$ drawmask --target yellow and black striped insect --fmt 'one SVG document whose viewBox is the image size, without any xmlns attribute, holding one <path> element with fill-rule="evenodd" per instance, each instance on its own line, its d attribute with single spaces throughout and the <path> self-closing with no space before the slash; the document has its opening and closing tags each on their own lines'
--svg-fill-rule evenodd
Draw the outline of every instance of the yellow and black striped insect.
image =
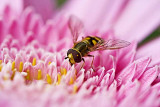
<svg viewBox="0 0 160 107">
<path fill-rule="evenodd" d="M 123 48 L 129 45 L 130 43 L 126 41 L 122 40 L 119 40 L 115 39 L 117 40 L 112 39 L 108 40 L 105 40 L 99 37 L 95 36 L 88 36 L 84 38 L 80 41 L 77 41 L 78 37 L 81 32 L 81 30 L 83 27 L 83 26 L 82 22 L 75 17 L 71 16 L 73 17 L 70 17 L 68 23 L 71 33 L 73 37 L 73 41 L 74 45 L 71 49 L 69 49 L 67 53 L 67 57 L 64 58 L 66 59 L 68 58 L 71 65 L 71 66 L 76 63 L 78 63 L 82 61 L 84 62 L 82 66 L 83 68 L 85 61 L 83 57 L 89 56 L 87 57 L 93 57 L 91 65 L 92 69 L 93 68 L 93 64 L 94 56 L 89 54 L 91 52 L 99 50 L 105 50 L 110 49 L 110 50 Z"/>
</svg>

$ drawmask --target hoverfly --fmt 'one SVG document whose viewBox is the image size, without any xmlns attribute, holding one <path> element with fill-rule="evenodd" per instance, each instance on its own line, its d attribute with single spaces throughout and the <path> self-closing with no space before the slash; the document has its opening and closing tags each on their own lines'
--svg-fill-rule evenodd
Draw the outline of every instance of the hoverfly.
<svg viewBox="0 0 160 107">
<path fill-rule="evenodd" d="M 95 36 L 88 36 L 84 38 L 83 37 L 81 41 L 77 41 L 79 34 L 80 34 L 83 27 L 83 25 L 81 21 L 77 18 L 75 16 L 71 16 L 68 21 L 68 25 L 70 30 L 73 37 L 73 41 L 74 45 L 71 49 L 69 49 L 67 53 L 67 57 L 64 58 L 66 59 L 68 58 L 71 65 L 71 66 L 76 63 L 78 63 L 82 61 L 83 61 L 83 66 L 82 64 L 81 69 L 84 65 L 85 61 L 83 57 L 87 57 L 85 56 L 91 57 L 93 58 L 91 64 L 92 69 L 93 67 L 94 56 L 89 54 L 91 52 L 101 50 L 111 50 L 123 48 L 128 46 L 129 44 L 130 46 L 130 42 L 129 42 L 122 40 L 111 39 L 109 40 L 105 40 L 99 37 Z"/>
</svg>

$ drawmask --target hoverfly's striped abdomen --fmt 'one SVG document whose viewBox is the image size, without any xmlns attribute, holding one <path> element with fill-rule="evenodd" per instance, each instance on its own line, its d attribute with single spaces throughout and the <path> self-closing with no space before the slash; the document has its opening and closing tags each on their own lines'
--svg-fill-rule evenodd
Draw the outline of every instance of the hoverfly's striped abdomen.
<svg viewBox="0 0 160 107">
<path fill-rule="evenodd" d="M 89 36 L 85 38 L 82 40 L 82 41 L 86 43 L 89 48 L 93 48 L 95 45 L 103 43 L 103 40 L 102 39 L 98 37 Z"/>
<path fill-rule="evenodd" d="M 102 41 L 102 39 L 98 37 L 95 37 L 89 36 L 85 38 L 81 41 L 85 41 L 83 42 L 87 43 L 88 47 L 90 47 L 90 48 L 95 46 L 97 43 L 101 43 Z"/>
</svg>

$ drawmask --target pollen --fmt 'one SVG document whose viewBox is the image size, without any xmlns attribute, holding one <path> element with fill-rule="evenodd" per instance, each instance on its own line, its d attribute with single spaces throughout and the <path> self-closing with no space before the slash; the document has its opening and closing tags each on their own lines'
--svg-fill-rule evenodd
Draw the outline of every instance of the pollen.
<svg viewBox="0 0 160 107">
<path fill-rule="evenodd" d="M 15 68 L 15 61 L 13 61 L 12 64 L 12 72 Z"/>
<path fill-rule="evenodd" d="M 73 87 L 73 93 L 75 94 L 77 92 L 78 88 L 79 87 L 75 84 Z"/>
<path fill-rule="evenodd" d="M 70 85 L 74 83 L 74 80 L 71 76 L 69 83 Z"/>
<path fill-rule="evenodd" d="M 13 80 L 15 75 L 16 69 L 13 69 L 12 73 L 13 72 L 11 76 L 11 80 Z"/>
<path fill-rule="evenodd" d="M 49 61 L 48 64 L 49 66 L 51 63 L 51 61 Z"/>
<path fill-rule="evenodd" d="M 30 80 L 30 73 L 29 69 L 26 71 L 27 73 L 26 79 L 29 80 Z"/>
<path fill-rule="evenodd" d="M 2 60 L 0 60 L 0 72 L 2 69 Z"/>
<path fill-rule="evenodd" d="M 38 73 L 37 79 L 40 80 L 42 77 L 42 72 L 39 68 Z"/>
<path fill-rule="evenodd" d="M 20 62 L 19 67 L 19 72 L 22 72 L 23 68 L 23 62 Z"/>
<path fill-rule="evenodd" d="M 32 65 L 35 66 L 36 64 L 36 58 L 33 58 Z"/>
<path fill-rule="evenodd" d="M 67 73 L 67 72 L 66 68 L 61 68 L 61 75 L 66 75 Z"/>
<path fill-rule="evenodd" d="M 59 74 L 58 73 L 57 78 L 58 78 L 57 83 L 59 85 L 61 81 L 61 75 Z"/>
<path fill-rule="evenodd" d="M 2 69 L 2 65 L 0 65 L 0 72 Z"/>
<path fill-rule="evenodd" d="M 52 84 L 52 80 L 50 75 L 48 74 L 46 75 L 48 84 Z"/>
</svg>

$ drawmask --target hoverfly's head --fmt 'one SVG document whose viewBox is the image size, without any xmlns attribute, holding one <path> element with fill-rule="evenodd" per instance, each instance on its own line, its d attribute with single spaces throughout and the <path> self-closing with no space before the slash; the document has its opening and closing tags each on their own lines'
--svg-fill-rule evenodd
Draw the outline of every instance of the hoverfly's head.
<svg viewBox="0 0 160 107">
<path fill-rule="evenodd" d="M 64 58 L 67 59 L 68 58 L 71 65 L 72 67 L 73 64 L 81 62 L 82 58 L 80 53 L 77 51 L 73 49 L 69 49 L 67 53 L 67 57 Z"/>
</svg>

